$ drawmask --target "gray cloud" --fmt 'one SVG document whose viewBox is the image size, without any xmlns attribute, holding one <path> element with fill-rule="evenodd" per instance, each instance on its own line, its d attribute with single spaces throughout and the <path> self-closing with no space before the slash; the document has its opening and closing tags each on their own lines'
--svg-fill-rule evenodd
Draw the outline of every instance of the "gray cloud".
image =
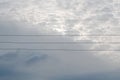
<svg viewBox="0 0 120 80">
<path fill-rule="evenodd" d="M 57 78 L 51 79 L 54 80 L 115 80 L 113 79 L 118 80 L 120 79 L 119 74 L 120 74 L 117 70 L 117 73 L 115 72 L 102 73 L 88 74 L 84 76 L 79 75 L 75 76 L 77 75 L 73 76 L 75 75 L 65 76 L 61 77 L 63 76 L 61 76 Z"/>
<path fill-rule="evenodd" d="M 7 35 L 13 34 L 17 35 L 18 34 L 40 34 L 38 35 L 47 34 L 45 35 L 54 34 L 64 35 L 63 36 L 57 37 L 0 37 L 0 41 L 17 41 L 21 42 L 22 41 L 29 42 L 36 41 L 40 42 L 44 41 L 49 42 L 56 42 L 54 41 L 63 42 L 78 42 L 76 41 L 82 42 L 105 41 L 119 41 L 119 37 L 117 40 L 112 38 L 113 39 L 105 38 L 94 38 L 81 36 L 77 37 L 68 37 L 65 35 L 74 34 L 72 33 L 85 35 L 98 34 L 119 33 L 119 18 L 115 18 L 114 9 L 113 5 L 112 0 L 91 0 L 93 1 L 87 0 L 70 0 L 72 1 L 66 0 L 51 0 L 53 1 L 45 0 L 26 0 L 28 1 L 20 0 L 17 1 L 13 0 L 0 0 L 0 35 L 5 34 L 9 34 Z M 6 51 L 0 50 L 0 79 L 3 80 L 89 80 L 119 80 L 119 73 L 115 70 L 119 68 L 119 56 L 118 52 L 92 52 L 88 51 L 88 52 L 57 51 L 40 51 L 18 50 L 20 49 L 11 51 L 7 50 Z M 46 45 L 40 44 L 6 44 L 0 43 L 0 48 L 33 48 L 42 49 L 46 48 L 55 49 L 96 49 L 94 50 L 101 49 L 116 49 L 115 45 L 105 44 L 99 45 L 91 44 L 87 45 L 83 44 L 44 44 Z"/>
</svg>

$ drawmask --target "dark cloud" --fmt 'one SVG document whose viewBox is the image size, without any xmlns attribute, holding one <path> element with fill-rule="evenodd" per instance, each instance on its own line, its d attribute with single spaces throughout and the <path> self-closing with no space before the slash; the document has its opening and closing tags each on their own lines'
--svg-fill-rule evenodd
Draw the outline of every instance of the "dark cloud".
<svg viewBox="0 0 120 80">
<path fill-rule="evenodd" d="M 33 65 L 37 63 L 38 62 L 39 63 L 44 62 L 44 60 L 48 59 L 48 56 L 45 54 L 41 55 L 35 55 L 28 59 L 26 62 L 27 65 Z"/>
<path fill-rule="evenodd" d="M 15 66 L 10 64 L 5 64 L 3 61 L 2 65 L 0 62 L 0 79 L 3 80 L 17 80 L 15 79 L 19 80 L 23 79 L 24 80 L 26 79 L 29 73 L 23 72 L 20 71 L 15 69 Z"/>
<path fill-rule="evenodd" d="M 18 54 L 16 53 L 7 53 L 0 56 L 0 61 L 8 61 L 15 60 L 18 56 Z"/>
<path fill-rule="evenodd" d="M 35 64 L 39 64 L 42 65 L 39 63 L 47 59 L 47 55 L 38 53 L 33 53 L 31 54 L 27 52 L 28 53 L 24 52 L 15 51 L 11 51 L 7 53 L 0 53 L 0 79 L 3 80 L 22 80 L 20 79 L 25 80 L 32 80 L 36 79 L 34 75 L 38 73 L 35 73 L 35 74 L 26 70 L 22 70 L 28 67 L 35 66 Z M 29 79 L 32 78 L 33 75 L 34 79 Z M 30 66 L 26 66 L 26 64 L 28 65 Z"/>
</svg>

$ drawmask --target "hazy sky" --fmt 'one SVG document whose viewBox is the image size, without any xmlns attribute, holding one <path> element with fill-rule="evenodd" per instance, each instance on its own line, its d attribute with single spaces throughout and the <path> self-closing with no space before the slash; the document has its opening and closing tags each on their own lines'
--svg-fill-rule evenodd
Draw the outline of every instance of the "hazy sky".
<svg viewBox="0 0 120 80">
<path fill-rule="evenodd" d="M 119 35 L 120 27 L 120 0 L 0 0 L 0 35 L 62 35 L 60 36 L 0 36 L 0 48 L 1 49 L 13 48 L 17 50 L 0 50 L 0 76 L 0 80 L 119 80 L 120 70 L 120 51 L 115 51 L 120 49 L 120 44 L 113 44 L 120 41 L 120 36 L 102 36 L 105 35 Z M 1 43 L 2 42 L 71 42 L 76 44 L 27 44 L 9 43 Z M 26 49 L 61 49 L 74 50 L 72 51 L 68 51 L 60 50 L 56 51 L 38 50 L 40 51 L 34 50 L 22 50 L 23 48 Z M 86 36 L 88 35 L 102 35 L 100 36 Z M 73 51 L 75 50 L 88 50 L 86 51 Z M 81 35 L 79 36 L 66 36 L 69 35 L 75 35 Z M 74 42 L 82 42 L 77 44 Z M 96 51 L 98 50 L 104 50 L 102 51 Z M 96 43 L 101 42 L 103 43 Z M 95 51 L 88 51 L 93 50 Z M 108 42 L 114 42 L 113 43 Z"/>
</svg>

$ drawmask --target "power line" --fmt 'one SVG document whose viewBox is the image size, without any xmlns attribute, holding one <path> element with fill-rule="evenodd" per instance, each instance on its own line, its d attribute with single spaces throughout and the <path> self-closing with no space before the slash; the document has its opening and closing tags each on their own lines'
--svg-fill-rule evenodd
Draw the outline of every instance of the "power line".
<svg viewBox="0 0 120 80">
<path fill-rule="evenodd" d="M 9 44 L 102 44 L 106 43 L 111 44 L 120 44 L 120 42 L 0 42 L 0 43 Z"/>
<path fill-rule="evenodd" d="M 10 37 L 15 36 L 31 36 L 29 37 L 36 36 L 120 36 L 120 35 L 107 34 L 105 35 L 78 35 L 75 34 L 71 35 L 0 35 L 1 36 L 12 36 Z"/>
<path fill-rule="evenodd" d="M 94 52 L 98 51 L 96 52 L 101 51 L 120 51 L 120 50 L 86 50 L 74 49 L 34 49 L 30 48 L 32 49 L 24 48 L 0 48 L 0 50 L 27 50 L 40 51 L 68 51 L 66 52 L 71 51 L 79 52 L 84 51 L 86 52 L 93 51 L 93 52 L 96 51 Z"/>
</svg>

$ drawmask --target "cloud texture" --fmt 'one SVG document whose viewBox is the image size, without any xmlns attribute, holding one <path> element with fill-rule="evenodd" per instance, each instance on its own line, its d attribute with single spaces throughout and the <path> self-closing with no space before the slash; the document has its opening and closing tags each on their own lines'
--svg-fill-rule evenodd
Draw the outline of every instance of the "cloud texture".
<svg viewBox="0 0 120 80">
<path fill-rule="evenodd" d="M 0 80 L 89 80 L 120 80 L 119 74 L 120 74 L 119 70 L 120 56 L 119 51 L 113 51 L 119 49 L 119 43 L 118 45 L 106 43 L 107 42 L 118 42 L 120 39 L 119 37 L 105 37 L 99 37 L 81 36 L 84 35 L 96 35 L 115 34 L 119 35 L 120 25 L 120 20 L 119 11 L 120 7 L 118 6 L 120 2 L 116 0 L 25 0 L 0 0 L 0 35 L 13 35 L 15 34 L 22 35 L 26 34 L 31 35 L 31 34 L 36 35 L 40 35 L 47 34 L 45 35 L 53 34 L 62 35 L 64 36 L 54 37 L 18 37 L 20 36 L 12 37 L 6 37 L 0 36 L 0 41 L 6 41 L 10 42 L 12 41 L 38 42 L 56 42 L 54 41 L 63 42 L 106 42 L 102 44 L 93 44 L 95 43 L 89 44 L 10 44 L 0 43 L 0 48 L 26 48 L 43 49 L 47 48 L 54 49 L 76 49 L 85 50 L 83 49 L 92 50 L 90 49 L 97 50 L 114 50 L 110 51 L 101 52 L 97 51 L 93 52 L 89 51 L 83 52 L 85 51 L 76 51 L 78 52 L 70 51 L 50 51 L 18 50 L 0 50 Z M 69 35 L 72 34 L 82 35 L 80 36 L 71 37 L 65 35 Z"/>
</svg>

